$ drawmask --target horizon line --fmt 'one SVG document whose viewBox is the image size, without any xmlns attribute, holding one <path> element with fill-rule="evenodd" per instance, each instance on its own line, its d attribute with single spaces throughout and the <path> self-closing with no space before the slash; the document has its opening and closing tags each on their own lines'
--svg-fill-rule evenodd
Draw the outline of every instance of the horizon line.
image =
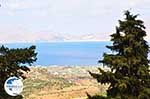
<svg viewBox="0 0 150 99">
<path fill-rule="evenodd" d="M 67 40 L 69 41 L 65 40 L 67 41 L 26 41 L 28 42 L 23 41 L 9 42 L 0 42 L 0 44 L 6 44 L 19 43 L 60 43 L 63 42 L 61 43 L 65 42 L 67 43 L 68 41 L 68 43 L 75 42 L 112 42 L 109 40 Z"/>
</svg>

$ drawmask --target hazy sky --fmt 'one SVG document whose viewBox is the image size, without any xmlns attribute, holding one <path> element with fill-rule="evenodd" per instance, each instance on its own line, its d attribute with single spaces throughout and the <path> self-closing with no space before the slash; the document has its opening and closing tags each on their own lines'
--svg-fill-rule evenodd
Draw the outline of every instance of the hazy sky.
<svg viewBox="0 0 150 99">
<path fill-rule="evenodd" d="M 146 31 L 150 33 L 150 0 L 0 0 L 1 5 L 0 12 L 0 42 L 22 42 L 51 41 L 74 40 L 109 40 L 109 36 L 114 30 L 118 20 L 123 18 L 123 14 L 124 10 L 132 9 L 130 10 L 135 14 L 139 13 L 140 14 L 140 18 L 144 20 L 145 22 L 145 26 L 147 27 Z M 150 34 L 148 34 L 148 39 L 150 38 Z"/>
</svg>

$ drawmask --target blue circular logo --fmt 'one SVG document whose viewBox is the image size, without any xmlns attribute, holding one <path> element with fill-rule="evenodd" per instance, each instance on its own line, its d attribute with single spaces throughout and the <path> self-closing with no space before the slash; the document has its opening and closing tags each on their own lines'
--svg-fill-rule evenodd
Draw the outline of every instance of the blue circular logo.
<svg viewBox="0 0 150 99">
<path fill-rule="evenodd" d="M 23 84 L 21 79 L 16 77 L 11 77 L 9 78 L 5 81 L 4 88 L 8 95 L 9 94 L 11 96 L 16 96 L 20 94 L 22 92 L 23 88 Z"/>
</svg>

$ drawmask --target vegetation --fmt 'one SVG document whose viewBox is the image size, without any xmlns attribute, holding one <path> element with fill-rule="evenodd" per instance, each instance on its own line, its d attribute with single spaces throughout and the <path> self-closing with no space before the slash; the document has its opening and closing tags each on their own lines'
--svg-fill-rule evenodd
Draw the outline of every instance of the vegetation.
<svg viewBox="0 0 150 99">
<path fill-rule="evenodd" d="M 71 66 L 73 67 L 60 66 L 56 67 L 50 66 L 48 67 L 32 67 L 30 68 L 30 72 L 26 75 L 27 77 L 24 81 L 24 88 L 22 94 L 24 98 L 25 99 L 70 99 L 74 98 L 85 99 L 87 98 L 86 93 L 87 92 L 93 95 L 94 94 L 99 94 L 106 95 L 106 90 L 108 86 L 98 84 L 95 79 L 94 79 L 88 74 L 87 70 L 91 70 L 93 72 L 98 72 L 97 67 L 93 66 L 86 67 L 84 66 Z"/>
<path fill-rule="evenodd" d="M 64 88 L 72 86 L 73 84 L 68 82 L 66 79 L 60 78 L 55 77 L 50 79 L 48 77 L 47 79 L 49 80 L 41 80 L 39 76 L 37 79 L 34 79 L 28 78 L 24 80 L 24 86 L 25 86 L 22 94 L 23 94 L 25 98 L 29 98 L 29 94 L 30 95 L 32 94 L 30 93 L 38 95 L 41 93 L 37 93 L 37 91 L 40 92 L 46 90 L 47 93 L 52 93 L 49 91 L 54 90 L 62 90 Z M 45 94 L 44 92 L 43 94 Z"/>
<path fill-rule="evenodd" d="M 104 53 L 103 58 L 104 56 L 103 60 L 98 61 L 102 63 L 110 68 L 112 70 L 106 72 L 99 68 L 100 73 L 94 73 L 90 72 L 90 73 L 99 83 L 104 84 L 110 84 L 109 88 L 107 90 L 107 96 L 105 97 L 97 95 L 93 96 L 88 95 L 90 99 L 150 99 L 150 81 L 149 62 L 148 57 L 149 47 L 147 43 L 144 39 L 145 35 L 146 37 L 145 27 L 142 20 L 137 19 L 138 15 L 134 15 L 132 14 L 128 11 L 126 11 L 125 14 L 125 18 L 123 21 L 119 20 L 119 25 L 116 29 L 116 33 L 112 34 L 111 36 L 112 46 L 105 46 L 113 52 L 110 54 Z"/>
<path fill-rule="evenodd" d="M 24 98 L 20 95 L 21 96 L 12 97 L 7 94 L 4 89 L 4 84 L 7 78 L 11 77 L 12 76 L 20 77 L 24 79 L 25 79 L 24 72 L 28 72 L 30 70 L 27 66 L 27 65 L 31 65 L 32 63 L 36 61 L 37 58 L 36 57 L 37 53 L 35 53 L 35 46 L 32 46 L 28 48 L 24 48 L 10 49 L 6 47 L 2 46 L 0 48 L 0 99 L 19 99 Z"/>
</svg>

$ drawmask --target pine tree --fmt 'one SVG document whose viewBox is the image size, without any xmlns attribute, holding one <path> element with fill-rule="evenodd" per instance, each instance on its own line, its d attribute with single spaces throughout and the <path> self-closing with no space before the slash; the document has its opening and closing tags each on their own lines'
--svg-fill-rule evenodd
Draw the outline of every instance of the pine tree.
<svg viewBox="0 0 150 99">
<path fill-rule="evenodd" d="M 0 48 L 0 99 L 20 99 L 24 98 L 20 95 L 21 96 L 12 97 L 7 94 L 4 89 L 4 84 L 7 78 L 8 78 L 12 76 L 21 77 L 24 79 L 25 79 L 24 72 L 27 72 L 31 70 L 27 67 L 27 64 L 30 65 L 35 61 L 36 61 L 37 58 L 36 57 L 37 53 L 35 53 L 35 46 L 32 46 L 28 48 L 24 48 L 10 49 L 6 47 L 2 46 Z"/>
<path fill-rule="evenodd" d="M 112 46 L 105 46 L 113 52 L 110 54 L 104 53 L 103 58 L 103 60 L 98 61 L 103 64 L 110 68 L 110 71 L 105 71 L 99 68 L 100 73 L 90 73 L 99 83 L 104 84 L 110 84 L 107 90 L 107 97 L 98 96 L 92 96 L 88 95 L 90 99 L 150 99 L 150 77 L 149 62 L 148 57 L 149 47 L 147 41 L 143 40 L 146 35 L 145 28 L 144 24 L 142 20 L 137 19 L 138 15 L 134 15 L 129 12 L 130 11 L 125 11 L 125 19 L 121 21 L 120 19 L 119 22 L 119 26 L 116 27 L 116 33 L 112 34 L 111 36 Z"/>
</svg>

